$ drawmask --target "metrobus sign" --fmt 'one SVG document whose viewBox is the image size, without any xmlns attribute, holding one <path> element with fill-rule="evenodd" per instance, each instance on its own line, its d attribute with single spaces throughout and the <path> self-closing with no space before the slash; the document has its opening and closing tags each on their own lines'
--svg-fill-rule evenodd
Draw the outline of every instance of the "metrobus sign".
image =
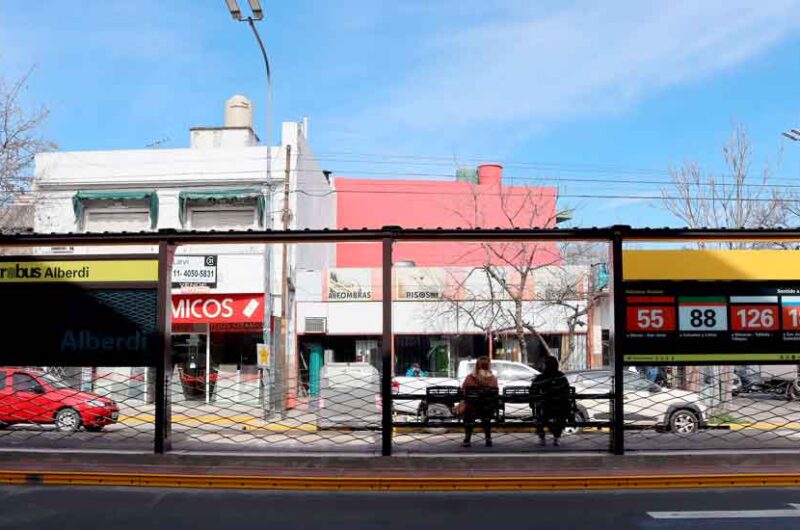
<svg viewBox="0 0 800 530">
<path fill-rule="evenodd" d="M 623 256 L 623 292 L 625 326 L 623 332 L 623 353 L 626 364 L 694 364 L 727 363 L 756 364 L 762 362 L 796 364 L 800 361 L 800 252 L 763 250 L 729 251 L 628 251 Z"/>
<path fill-rule="evenodd" d="M 109 256 L 41 257 L 11 257 L 0 259 L 0 327 L 4 343 L 0 350 L 0 365 L 47 366 L 154 366 L 159 355 L 158 296 L 159 263 L 157 256 L 149 255 Z"/>
</svg>

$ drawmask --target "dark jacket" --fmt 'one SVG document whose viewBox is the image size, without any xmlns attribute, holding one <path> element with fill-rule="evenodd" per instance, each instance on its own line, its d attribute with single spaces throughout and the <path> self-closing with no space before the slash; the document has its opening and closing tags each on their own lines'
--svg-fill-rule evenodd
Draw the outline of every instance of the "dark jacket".
<svg viewBox="0 0 800 530">
<path fill-rule="evenodd" d="M 535 378 L 532 382 L 530 391 L 532 398 L 532 405 L 538 417 L 551 419 L 566 418 L 569 414 L 571 409 L 570 394 L 570 386 L 568 381 L 564 374 L 558 370 L 548 373 L 542 373 Z"/>
</svg>

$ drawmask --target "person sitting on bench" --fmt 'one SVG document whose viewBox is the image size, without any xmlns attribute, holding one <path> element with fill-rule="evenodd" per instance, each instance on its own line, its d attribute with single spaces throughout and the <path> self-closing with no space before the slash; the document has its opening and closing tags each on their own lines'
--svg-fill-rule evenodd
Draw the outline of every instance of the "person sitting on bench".
<svg viewBox="0 0 800 530">
<path fill-rule="evenodd" d="M 544 360 L 544 371 L 533 380 L 530 392 L 533 402 L 538 424 L 537 431 L 541 446 L 546 446 L 545 433 L 546 426 L 553 435 L 553 445 L 558 446 L 561 435 L 570 412 L 570 388 L 569 383 L 564 374 L 559 369 L 558 359 L 552 356 L 547 356 Z"/>
<path fill-rule="evenodd" d="M 482 356 L 476 362 L 474 371 L 468 375 L 462 385 L 465 398 L 462 404 L 465 432 L 465 437 L 461 447 L 470 447 L 472 434 L 474 429 L 476 419 L 480 419 L 485 436 L 485 447 L 492 447 L 491 432 L 491 420 L 496 411 L 498 386 L 497 378 L 492 374 L 490 367 L 490 361 L 488 357 Z"/>
</svg>

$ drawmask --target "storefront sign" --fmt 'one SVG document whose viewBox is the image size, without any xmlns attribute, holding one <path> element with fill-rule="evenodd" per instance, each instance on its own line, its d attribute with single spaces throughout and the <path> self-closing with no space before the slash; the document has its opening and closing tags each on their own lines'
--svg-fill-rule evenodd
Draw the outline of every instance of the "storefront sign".
<svg viewBox="0 0 800 530">
<path fill-rule="evenodd" d="M 325 292 L 329 301 L 369 301 L 375 299 L 372 289 L 372 269 L 358 269 L 337 268 L 327 270 Z"/>
<path fill-rule="evenodd" d="M 177 287 L 201 285 L 206 287 L 215 288 L 217 284 L 217 263 L 218 259 L 216 255 L 195 256 L 181 255 L 176 255 L 173 262 L 172 271 L 172 286 Z"/>
<path fill-rule="evenodd" d="M 92 260 L 85 260 L 41 261 L 37 260 L 23 261 L 6 261 L 0 262 L 0 284 L 23 283 L 91 283 L 142 282 L 156 282 L 158 278 L 158 259 L 126 259 Z"/>
<path fill-rule="evenodd" d="M 225 324 L 262 323 L 264 316 L 264 294 L 192 294 L 188 295 L 172 295 L 172 324 L 192 324 L 196 323 Z"/>
<path fill-rule="evenodd" d="M 399 300 L 439 300 L 444 298 L 447 284 L 447 279 L 444 269 L 417 267 L 410 268 L 395 268 L 395 275 L 397 288 L 396 297 Z"/>
</svg>

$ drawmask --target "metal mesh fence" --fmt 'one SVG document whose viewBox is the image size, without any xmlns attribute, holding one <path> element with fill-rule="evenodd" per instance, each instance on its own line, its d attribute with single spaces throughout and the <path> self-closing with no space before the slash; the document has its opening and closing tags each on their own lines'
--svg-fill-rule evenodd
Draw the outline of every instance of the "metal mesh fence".
<svg viewBox="0 0 800 530">
<path fill-rule="evenodd" d="M 369 363 L 330 363 L 322 369 L 319 382 L 301 382 L 280 398 L 269 398 L 270 379 L 265 373 L 217 370 L 209 377 L 190 377 L 176 365 L 171 378 L 173 450 L 191 452 L 320 452 L 379 453 L 381 440 L 380 371 Z M 627 368 L 623 379 L 626 450 L 744 450 L 796 448 L 800 435 L 800 389 L 797 366 L 777 365 Z M 10 449 L 152 451 L 155 418 L 154 370 L 145 368 L 64 367 L 43 368 L 0 367 L 0 447 Z M 492 452 L 607 451 L 609 444 L 613 375 L 609 370 L 566 371 L 574 402 L 556 449 L 551 426 L 546 429 L 546 447 L 539 446 L 539 422 L 529 381 L 500 379 L 497 395 L 490 398 Z M 459 410 L 470 397 L 463 392 L 463 378 L 410 376 L 393 377 L 393 448 L 395 455 L 485 451 L 485 436 L 480 416 L 473 419 L 472 447 L 462 447 L 469 420 Z M 495 361 L 495 373 L 503 373 L 502 361 Z M 472 370 L 474 363 L 466 362 L 462 370 Z"/>
<path fill-rule="evenodd" d="M 548 262 L 523 270 L 470 263 L 439 267 L 396 266 L 412 244 L 399 245 L 389 291 L 384 288 L 378 244 L 350 244 L 346 251 L 356 253 L 358 245 L 373 247 L 364 257 L 369 267 L 295 268 L 285 280 L 275 273 L 270 291 L 275 306 L 267 308 L 263 247 L 183 250 L 189 269 L 216 266 L 213 284 L 172 284 L 172 322 L 167 393 L 172 450 L 180 452 L 352 453 L 380 454 L 385 436 L 391 433 L 393 454 L 470 452 L 609 451 L 612 434 L 613 373 L 608 331 L 613 323 L 608 277 L 596 263 L 564 266 Z M 798 366 L 791 365 L 625 367 L 622 385 L 624 436 L 626 450 L 720 450 L 795 449 L 800 429 Z M 153 367 L 0 367 L 0 448 L 153 451 L 156 428 L 156 379 Z M 533 383 L 548 358 L 557 358 L 572 393 L 557 449 L 553 443 L 559 425 L 548 425 L 544 448 L 540 444 L 542 418 Z M 101 304 L 91 320 L 97 324 L 101 310 L 134 322 L 136 329 L 153 325 L 156 295 L 132 283 L 114 290 L 85 286 Z M 472 397 L 464 384 L 480 356 L 489 356 L 498 387 L 495 395 Z M 383 423 L 382 375 L 392 379 L 391 424 Z M 391 307 L 392 356 L 384 353 L 384 311 Z M 81 332 L 80 311 L 61 312 L 61 320 Z M 484 419 L 491 429 L 492 448 L 485 448 Z M 35 345 L 37 337 L 20 336 L 20 343 Z M 287 256 L 302 256 L 298 245 L 287 250 Z M 542 248 L 511 246 L 516 253 Z M 70 286 L 59 292 L 82 291 L 84 287 Z M 102 346 L 109 337 L 90 339 Z M 470 447 L 462 447 L 471 428 Z"/>
<path fill-rule="evenodd" d="M 292 378 L 285 387 L 287 391 L 276 396 L 274 381 L 267 370 L 242 371 L 232 367 L 219 366 L 207 374 L 193 375 L 179 367 L 174 370 L 171 387 L 173 448 L 177 451 L 235 452 L 295 452 L 374 453 L 380 450 L 381 426 L 380 373 L 369 363 L 331 363 L 320 370 L 318 379 L 309 384 Z"/>
<path fill-rule="evenodd" d="M 551 399 L 540 383 L 533 382 L 539 371 L 529 367 L 529 375 L 517 374 L 513 379 L 502 376 L 513 363 L 501 361 L 492 362 L 492 371 L 497 374 L 497 389 L 486 394 L 464 385 L 467 375 L 474 371 L 476 360 L 467 360 L 460 363 L 461 378 L 427 378 L 412 376 L 396 377 L 393 382 L 395 419 L 393 442 L 397 454 L 482 451 L 521 453 L 544 451 L 607 451 L 609 447 L 609 429 L 610 403 L 609 396 L 597 392 L 580 394 L 572 388 L 568 398 L 569 407 L 558 411 L 557 418 L 543 417 L 543 402 Z M 587 405 L 590 401 L 606 411 L 591 418 L 587 413 Z"/>
<path fill-rule="evenodd" d="M 633 450 L 717 450 L 796 449 L 800 436 L 800 397 L 797 365 L 766 365 L 728 366 L 675 367 L 642 367 L 636 371 L 626 370 L 624 384 L 624 399 L 627 448 Z"/>
</svg>

